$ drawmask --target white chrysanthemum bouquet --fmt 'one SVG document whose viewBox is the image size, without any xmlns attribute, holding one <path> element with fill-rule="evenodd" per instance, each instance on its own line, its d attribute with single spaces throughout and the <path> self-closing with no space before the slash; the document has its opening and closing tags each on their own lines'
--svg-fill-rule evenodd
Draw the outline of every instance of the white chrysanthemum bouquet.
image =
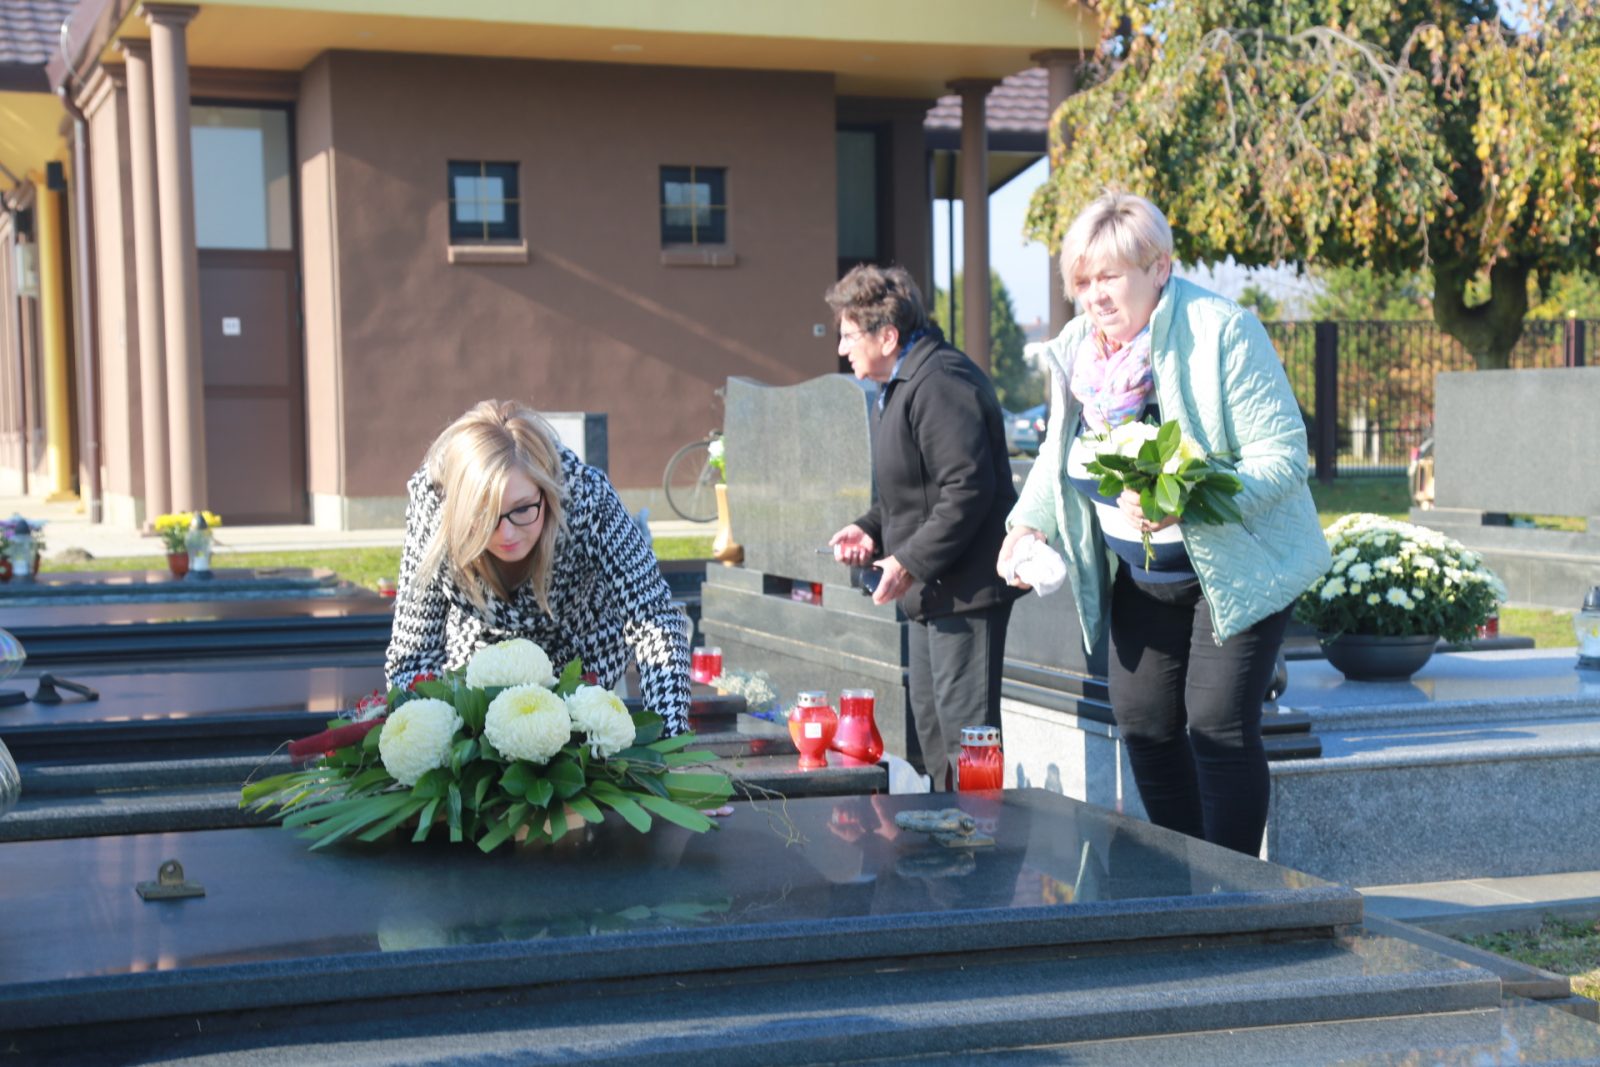
<svg viewBox="0 0 1600 1067">
<path fill-rule="evenodd" d="M 1468 641 L 1505 598 L 1505 587 L 1475 553 L 1437 531 L 1372 514 L 1358 513 L 1342 517 L 1324 531 L 1333 559 L 1329 571 L 1313 583 L 1296 604 L 1295 617 L 1324 635 L 1353 634 L 1380 636 L 1439 635 L 1452 642 Z"/>
<path fill-rule="evenodd" d="M 408 686 L 364 698 L 348 718 L 330 723 L 328 731 L 290 744 L 291 757 L 315 759 L 315 765 L 246 786 L 240 806 L 278 809 L 285 826 L 300 827 L 316 849 L 350 836 L 369 842 L 405 826 L 419 842 L 442 824 L 452 841 L 470 840 L 489 852 L 508 840 L 554 841 L 575 825 L 601 819 L 603 805 L 644 833 L 658 817 L 699 833 L 717 825 L 699 810 L 721 805 L 732 793 L 726 774 L 680 770 L 712 759 L 708 753 L 688 751 L 692 733 L 663 739 L 663 720 L 651 711 L 632 713 L 610 690 L 583 683 L 581 662 L 573 659 L 557 678 L 547 654 L 532 641 L 517 639 L 479 649 L 464 670 L 419 676 Z"/>
<path fill-rule="evenodd" d="M 1168 420 L 1159 426 L 1137 421 L 1124 423 L 1091 442 L 1096 455 L 1084 468 L 1099 478 L 1099 494 L 1114 499 L 1130 489 L 1139 494 L 1141 508 L 1147 520 L 1155 524 L 1170 516 L 1216 524 L 1242 521 L 1241 512 L 1232 498 L 1243 489 L 1241 480 L 1184 433 L 1176 420 Z M 1153 549 L 1148 531 L 1142 537 L 1147 566 L 1153 558 Z"/>
</svg>

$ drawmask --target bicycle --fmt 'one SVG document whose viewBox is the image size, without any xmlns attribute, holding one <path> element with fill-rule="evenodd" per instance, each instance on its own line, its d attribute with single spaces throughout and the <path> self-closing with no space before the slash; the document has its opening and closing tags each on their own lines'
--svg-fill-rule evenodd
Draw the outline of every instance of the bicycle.
<svg viewBox="0 0 1600 1067">
<path fill-rule="evenodd" d="M 709 522 L 717 517 L 715 487 L 721 480 L 720 470 L 712 462 L 711 445 L 721 440 L 722 431 L 713 429 L 706 437 L 679 448 L 668 461 L 663 476 L 663 489 L 669 506 L 683 519 L 695 522 Z"/>
</svg>

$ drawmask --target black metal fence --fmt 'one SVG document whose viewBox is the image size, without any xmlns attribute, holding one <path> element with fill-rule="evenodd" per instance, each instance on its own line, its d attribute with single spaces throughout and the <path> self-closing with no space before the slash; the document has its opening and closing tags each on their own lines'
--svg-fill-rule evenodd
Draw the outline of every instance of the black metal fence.
<svg viewBox="0 0 1600 1067">
<path fill-rule="evenodd" d="M 1306 420 L 1314 470 L 1323 482 L 1336 476 L 1403 473 L 1416 449 L 1432 431 L 1434 403 L 1434 376 L 1441 371 L 1475 370 L 1474 361 L 1458 341 L 1442 333 L 1432 321 L 1348 321 L 1340 322 L 1274 322 L 1266 324 Z M 1600 336 L 1600 321 L 1528 321 L 1509 362 L 1514 370 L 1586 365 L 1586 340 Z"/>
</svg>

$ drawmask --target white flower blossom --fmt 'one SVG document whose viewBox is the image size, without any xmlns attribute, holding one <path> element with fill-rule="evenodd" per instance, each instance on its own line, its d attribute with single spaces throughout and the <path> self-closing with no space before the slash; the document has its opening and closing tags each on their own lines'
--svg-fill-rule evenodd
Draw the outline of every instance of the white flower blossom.
<svg viewBox="0 0 1600 1067">
<path fill-rule="evenodd" d="M 1183 463 L 1191 459 L 1205 460 L 1208 456 L 1204 449 L 1194 440 L 1185 435 L 1181 437 L 1178 449 L 1174 454 L 1163 466 L 1163 473 L 1174 474 Z"/>
<path fill-rule="evenodd" d="M 611 691 L 598 686 L 580 686 L 572 695 L 566 698 L 566 705 L 573 728 L 584 732 L 593 756 L 602 758 L 609 757 L 633 744 L 637 731 L 630 715 L 622 701 Z"/>
<path fill-rule="evenodd" d="M 1340 577 L 1335 577 L 1328 580 L 1320 592 L 1321 599 L 1329 602 L 1346 591 L 1345 582 Z"/>
<path fill-rule="evenodd" d="M 1376 593 L 1369 593 L 1366 599 L 1367 604 L 1371 606 L 1375 606 L 1381 603 L 1381 597 Z"/>
<path fill-rule="evenodd" d="M 1370 564 L 1363 562 L 1357 562 L 1350 567 L 1349 572 L 1349 576 L 1352 581 L 1363 583 L 1370 581 L 1372 576 L 1372 568 Z"/>
<path fill-rule="evenodd" d="M 533 685 L 548 687 L 554 683 L 555 678 L 550 658 L 539 645 L 527 639 L 517 638 L 482 647 L 473 653 L 466 670 L 466 684 L 474 688 Z"/>
<path fill-rule="evenodd" d="M 1409 610 L 1414 606 L 1404 590 L 1396 587 L 1387 590 L 1386 599 L 1389 604 Z"/>
<path fill-rule="evenodd" d="M 440 699 L 422 698 L 409 700 L 391 714 L 380 729 L 379 754 L 385 769 L 402 785 L 413 786 L 426 772 L 442 766 L 449 760 L 453 737 L 463 722 L 452 705 Z"/>
<path fill-rule="evenodd" d="M 523 759 L 536 764 L 544 764 L 567 744 L 572 734 L 572 722 L 565 703 L 553 691 L 537 685 L 519 685 L 506 688 L 488 706 L 483 734 L 499 752 L 514 759 Z"/>
</svg>

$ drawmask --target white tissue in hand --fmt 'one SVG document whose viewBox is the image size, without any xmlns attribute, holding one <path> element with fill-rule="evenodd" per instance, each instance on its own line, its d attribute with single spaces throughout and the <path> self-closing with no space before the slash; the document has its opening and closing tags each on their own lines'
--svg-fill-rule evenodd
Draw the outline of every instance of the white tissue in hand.
<svg viewBox="0 0 1600 1067">
<path fill-rule="evenodd" d="M 1066 568 L 1062 557 L 1045 542 L 1037 537 L 1026 537 L 1016 543 L 1006 568 L 1014 579 L 1030 585 L 1041 596 L 1049 595 L 1061 587 L 1066 577 Z"/>
</svg>

